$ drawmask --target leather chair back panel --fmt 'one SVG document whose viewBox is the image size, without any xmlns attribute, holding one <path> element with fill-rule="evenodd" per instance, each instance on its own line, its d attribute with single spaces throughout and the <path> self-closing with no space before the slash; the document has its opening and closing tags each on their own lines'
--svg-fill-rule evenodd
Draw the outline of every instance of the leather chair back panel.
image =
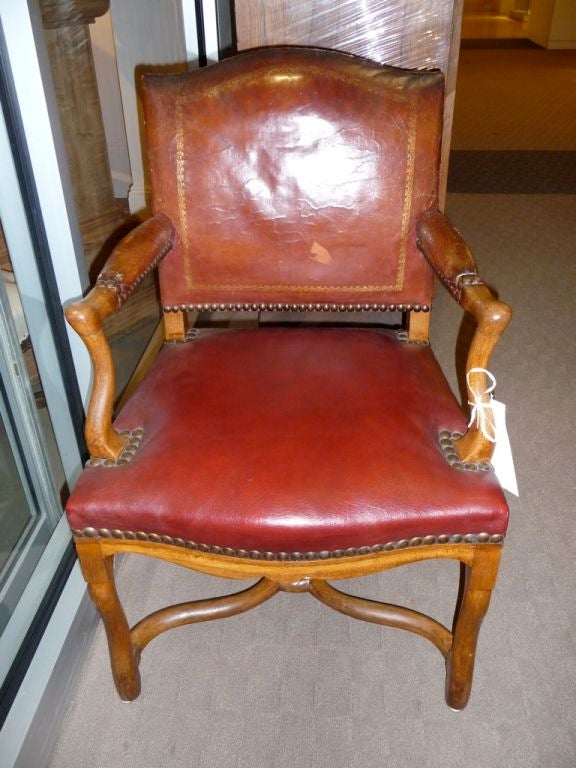
<svg viewBox="0 0 576 768">
<path fill-rule="evenodd" d="M 436 72 L 404 72 L 348 56 L 315 50 L 271 49 L 226 60 L 218 67 L 169 77 L 147 76 L 144 82 L 145 119 L 152 180 L 154 212 L 168 215 L 177 229 L 177 244 L 159 268 L 163 306 L 209 303 L 232 303 L 431 304 L 432 271 L 416 247 L 415 222 L 424 211 L 436 209 L 443 92 L 443 76 Z"/>
</svg>

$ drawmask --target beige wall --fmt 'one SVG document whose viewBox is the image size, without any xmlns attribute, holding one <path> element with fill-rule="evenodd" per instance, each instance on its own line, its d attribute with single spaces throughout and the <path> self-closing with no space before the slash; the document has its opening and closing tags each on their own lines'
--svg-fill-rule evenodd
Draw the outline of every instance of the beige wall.
<svg viewBox="0 0 576 768">
<path fill-rule="evenodd" d="M 115 197 L 126 199 L 132 180 L 119 83 L 114 40 L 110 12 L 96 19 L 89 29 L 101 106 Z"/>
<path fill-rule="evenodd" d="M 498 11 L 499 0 L 464 0 L 463 9 L 464 15 L 474 15 L 486 13 L 492 13 Z"/>
<path fill-rule="evenodd" d="M 129 206 L 132 213 L 140 211 L 146 207 L 147 191 L 140 137 L 139 100 L 136 80 L 142 71 L 175 66 L 185 68 L 187 59 L 181 3 L 153 0 L 111 0 L 111 10 L 120 88 L 132 179 L 132 185 L 129 191 Z"/>
<path fill-rule="evenodd" d="M 556 0 L 555 7 L 550 33 L 551 48 L 576 48 L 576 2 L 573 0 Z"/>
<path fill-rule="evenodd" d="M 576 49 L 576 2 L 572 0 L 531 0 L 531 13 L 528 30 L 528 35 L 531 40 L 548 49 Z"/>
</svg>

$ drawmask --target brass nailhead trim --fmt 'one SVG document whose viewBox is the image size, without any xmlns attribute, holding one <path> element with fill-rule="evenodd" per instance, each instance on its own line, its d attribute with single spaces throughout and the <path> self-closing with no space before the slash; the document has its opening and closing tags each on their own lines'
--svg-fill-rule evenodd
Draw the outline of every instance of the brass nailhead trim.
<svg viewBox="0 0 576 768">
<path fill-rule="evenodd" d="M 282 562 L 292 561 L 336 559 L 396 550 L 412 547 L 429 546 L 435 544 L 455 544 L 459 543 L 482 544 L 491 544 L 502 543 L 504 538 L 503 534 L 473 533 L 464 535 L 460 534 L 417 537 L 357 548 L 339 549 L 331 551 L 279 553 L 237 549 L 209 545 L 158 534 L 139 532 L 112 530 L 104 528 L 98 529 L 91 527 L 71 530 L 75 538 L 111 538 L 143 541 L 166 544 L 229 557 Z"/>
<path fill-rule="evenodd" d="M 459 432 L 451 432 L 447 430 L 440 431 L 439 440 L 440 446 L 446 460 L 452 467 L 456 469 L 474 472 L 487 472 L 493 469 L 491 464 L 485 461 L 473 462 L 462 462 L 455 448 L 454 441 L 464 436 Z"/>
<path fill-rule="evenodd" d="M 417 304 L 340 304 L 318 303 L 288 304 L 280 303 L 194 303 L 190 304 L 170 305 L 163 306 L 164 313 L 184 311 L 208 311 L 212 312 L 225 311 L 267 311 L 274 312 L 286 311 L 303 312 L 307 311 L 340 312 L 369 311 L 375 312 L 398 311 L 430 312 L 430 306 Z"/>
<path fill-rule="evenodd" d="M 173 241 L 168 241 L 144 270 L 129 284 L 124 283 L 124 274 L 117 272 L 101 272 L 96 281 L 96 287 L 103 288 L 107 288 L 116 292 L 120 307 L 143 280 L 160 262 L 166 255 L 172 247 Z"/>
<path fill-rule="evenodd" d="M 140 445 L 144 432 L 143 428 L 139 428 L 132 430 L 121 430 L 120 434 L 129 438 L 120 456 L 116 459 L 92 457 L 87 461 L 86 466 L 93 467 L 104 467 L 108 468 L 124 466 L 129 463 L 134 457 Z M 114 538 L 124 538 L 120 534 Z"/>
<path fill-rule="evenodd" d="M 171 249 L 173 245 L 173 241 L 168 241 L 162 248 L 152 261 L 137 277 L 128 288 L 123 298 L 124 301 L 142 281 L 163 259 Z"/>
</svg>

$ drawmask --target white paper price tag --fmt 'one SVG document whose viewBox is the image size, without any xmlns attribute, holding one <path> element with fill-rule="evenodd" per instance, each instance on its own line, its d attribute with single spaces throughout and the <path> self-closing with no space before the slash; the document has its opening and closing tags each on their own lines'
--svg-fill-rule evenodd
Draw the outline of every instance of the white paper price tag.
<svg viewBox="0 0 576 768">
<path fill-rule="evenodd" d="M 471 411 L 470 427 L 475 421 L 485 438 L 496 444 L 491 461 L 496 475 L 503 488 L 518 496 L 519 494 L 511 447 L 506 426 L 506 408 L 505 404 L 493 398 L 493 391 L 496 385 L 496 378 L 488 371 L 481 368 L 472 368 L 467 374 L 467 380 L 468 386 L 474 397 L 474 401 L 469 403 Z M 489 382 L 487 388 L 482 392 L 476 392 L 471 385 L 471 374 L 481 373 L 485 375 Z M 489 399 L 484 402 L 482 398 L 488 395 Z"/>
<path fill-rule="evenodd" d="M 499 401 L 492 399 L 491 404 L 494 421 L 496 438 L 495 443 L 495 447 L 491 462 L 501 485 L 504 488 L 517 496 L 519 495 L 517 482 L 511 447 L 506 426 L 506 405 Z"/>
</svg>

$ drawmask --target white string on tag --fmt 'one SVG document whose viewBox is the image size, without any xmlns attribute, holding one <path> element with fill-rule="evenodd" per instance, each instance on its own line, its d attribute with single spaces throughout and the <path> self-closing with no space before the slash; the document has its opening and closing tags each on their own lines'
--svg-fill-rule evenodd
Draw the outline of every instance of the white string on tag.
<svg viewBox="0 0 576 768">
<path fill-rule="evenodd" d="M 471 408 L 471 417 L 468 426 L 476 425 L 486 439 L 495 444 L 494 452 L 491 461 L 501 486 L 518 496 L 519 495 L 511 448 L 506 426 L 505 417 L 506 408 L 505 404 L 495 399 L 493 393 L 496 386 L 496 379 L 488 370 L 481 368 L 472 368 L 467 373 L 466 378 L 468 387 L 473 396 L 473 401 L 468 401 Z M 484 374 L 489 383 L 482 393 L 474 390 L 471 384 L 471 376 L 477 373 Z M 481 399 L 488 396 L 488 400 Z"/>
<path fill-rule="evenodd" d="M 493 392 L 496 386 L 496 380 L 492 373 L 485 369 L 481 368 L 471 368 L 466 375 L 466 379 L 469 391 L 473 393 L 473 401 L 468 401 L 468 404 L 471 408 L 471 415 L 468 427 L 472 426 L 475 423 L 482 433 L 484 437 L 492 443 L 496 443 L 496 431 L 493 412 Z M 480 393 L 474 390 L 471 384 L 471 376 L 477 373 L 484 374 L 490 382 L 486 389 Z M 488 395 L 489 399 L 485 401 L 480 398 Z"/>
</svg>

